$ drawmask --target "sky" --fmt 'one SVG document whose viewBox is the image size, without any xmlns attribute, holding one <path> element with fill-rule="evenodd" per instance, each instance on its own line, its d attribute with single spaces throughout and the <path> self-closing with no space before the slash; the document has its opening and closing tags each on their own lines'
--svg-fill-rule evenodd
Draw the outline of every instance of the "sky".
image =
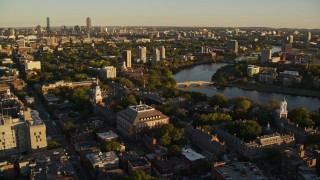
<svg viewBox="0 0 320 180">
<path fill-rule="evenodd" d="M 0 27 L 36 27 L 38 24 L 44 27 L 46 26 L 46 17 L 50 17 L 51 26 L 72 26 L 77 25 L 84 26 L 86 17 L 90 17 L 92 21 L 92 26 L 191 26 L 214 27 L 263 27 L 286 28 L 305 28 L 307 29 L 320 28 L 320 0 L 0 0 Z"/>
</svg>

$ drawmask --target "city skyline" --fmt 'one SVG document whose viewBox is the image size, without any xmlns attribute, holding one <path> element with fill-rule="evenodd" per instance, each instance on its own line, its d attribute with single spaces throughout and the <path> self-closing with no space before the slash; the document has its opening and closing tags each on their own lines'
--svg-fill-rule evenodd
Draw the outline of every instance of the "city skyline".
<svg viewBox="0 0 320 180">
<path fill-rule="evenodd" d="M 46 27 L 46 18 L 50 17 L 50 27 L 58 27 L 63 25 L 70 26 L 78 25 L 85 26 L 87 17 L 92 18 L 92 26 L 182 26 L 193 27 L 197 26 L 206 27 L 262 27 L 285 28 L 304 28 L 309 29 L 320 28 L 320 23 L 318 20 L 320 16 L 318 9 L 320 6 L 320 1 L 314 0 L 305 1 L 293 0 L 282 0 L 284 1 L 269 0 L 267 4 L 252 0 L 241 1 L 231 0 L 224 1 L 220 0 L 216 1 L 203 0 L 197 1 L 188 0 L 183 2 L 166 0 L 162 1 L 147 0 L 141 0 L 138 2 L 132 2 L 128 0 L 117 1 L 113 0 L 104 2 L 105 1 L 98 0 L 93 3 L 81 0 L 76 4 L 72 1 L 50 1 L 45 4 L 41 1 L 37 0 L 31 0 L 27 2 L 12 0 L 14 1 L 5 0 L 1 2 L 0 13 L 0 27 L 34 27 L 38 25 Z"/>
</svg>

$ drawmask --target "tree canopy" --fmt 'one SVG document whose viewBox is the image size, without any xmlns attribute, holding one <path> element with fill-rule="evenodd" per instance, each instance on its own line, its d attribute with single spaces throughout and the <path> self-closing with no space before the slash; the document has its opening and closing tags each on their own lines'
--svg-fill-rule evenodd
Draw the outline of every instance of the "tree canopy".
<svg viewBox="0 0 320 180">
<path fill-rule="evenodd" d="M 261 127 L 257 122 L 250 120 L 247 120 L 243 121 L 239 121 L 231 122 L 227 124 L 227 128 L 228 132 L 237 136 L 238 138 L 243 139 L 245 140 L 243 141 L 250 141 L 256 139 L 257 136 L 261 134 L 262 130 L 261 131 Z"/>
<path fill-rule="evenodd" d="M 289 119 L 297 124 L 302 127 L 306 127 L 315 125 L 315 123 L 311 118 L 311 113 L 304 107 L 300 107 L 293 110 L 289 113 Z"/>
<path fill-rule="evenodd" d="M 224 122 L 227 122 L 232 120 L 232 117 L 230 115 L 221 113 L 212 113 L 208 114 L 195 114 L 194 116 L 194 120 L 192 124 L 194 126 L 212 125 L 217 124 Z"/>
</svg>

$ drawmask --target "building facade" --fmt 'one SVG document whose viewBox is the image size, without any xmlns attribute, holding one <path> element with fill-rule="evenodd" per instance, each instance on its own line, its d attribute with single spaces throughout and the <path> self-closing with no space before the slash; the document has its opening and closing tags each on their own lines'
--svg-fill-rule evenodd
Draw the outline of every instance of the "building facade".
<svg viewBox="0 0 320 180">
<path fill-rule="evenodd" d="M 169 117 L 168 117 L 161 112 L 145 104 L 139 104 L 141 105 L 132 106 L 128 107 L 128 108 L 117 113 L 117 129 L 123 134 L 128 137 L 132 139 L 141 139 L 141 135 L 140 134 L 144 131 L 145 131 L 156 128 L 163 124 L 168 124 L 169 122 Z"/>
<path fill-rule="evenodd" d="M 270 49 L 264 49 L 266 50 L 262 50 L 261 53 L 261 63 L 265 63 L 269 61 L 271 59 L 271 55 L 272 53 Z"/>
<path fill-rule="evenodd" d="M 139 50 L 138 55 L 139 57 L 138 58 L 144 63 L 146 63 L 147 59 L 147 58 L 146 54 L 147 50 L 145 46 L 140 47 L 139 45 Z"/>
<path fill-rule="evenodd" d="M 25 64 L 25 71 L 36 70 L 40 70 L 41 68 L 41 62 L 39 61 L 26 61 Z"/>
<path fill-rule="evenodd" d="M 236 40 L 230 40 L 229 42 L 228 40 L 226 47 L 226 51 L 237 53 L 238 53 L 238 41 Z"/>
<path fill-rule="evenodd" d="M 46 127 L 42 120 L 41 120 L 37 111 L 32 110 L 29 108 L 21 112 L 19 118 L 13 118 L 9 116 L 2 116 L 0 126 L 0 156 L 6 156 L 14 154 L 24 153 L 27 152 L 31 153 L 40 151 L 45 150 L 47 146 L 46 133 Z"/>
<path fill-rule="evenodd" d="M 100 77 L 103 79 L 115 78 L 116 76 L 116 67 L 112 66 L 107 66 L 105 67 L 100 70 Z"/>
<path fill-rule="evenodd" d="M 152 59 L 155 63 L 156 62 L 160 60 L 160 52 L 158 48 L 155 48 L 153 51 L 152 55 Z"/>
<path fill-rule="evenodd" d="M 129 68 L 131 68 L 131 50 L 125 50 L 123 54 L 123 57 L 126 63 L 126 67 Z"/>
</svg>

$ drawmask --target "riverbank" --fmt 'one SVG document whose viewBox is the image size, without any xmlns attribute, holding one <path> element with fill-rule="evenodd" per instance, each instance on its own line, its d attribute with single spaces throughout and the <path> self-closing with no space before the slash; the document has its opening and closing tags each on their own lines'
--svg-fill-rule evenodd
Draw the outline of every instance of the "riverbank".
<svg viewBox="0 0 320 180">
<path fill-rule="evenodd" d="M 320 98 L 320 93 L 319 91 L 307 90 L 302 89 L 290 88 L 283 87 L 271 85 L 262 84 L 252 83 L 231 82 L 230 82 L 225 85 L 231 87 L 236 87 L 245 90 L 249 90 L 263 92 L 271 93 L 275 93 L 291 95 L 303 96 L 310 97 L 316 97 Z"/>
<path fill-rule="evenodd" d="M 192 64 L 182 65 L 180 66 L 176 69 L 171 69 L 172 73 L 175 74 L 181 71 L 182 70 L 188 69 L 189 68 L 193 68 L 193 67 L 198 65 L 207 64 L 216 63 L 216 60 L 212 59 L 208 59 L 204 60 L 197 60 L 193 61 L 193 63 Z"/>
</svg>

